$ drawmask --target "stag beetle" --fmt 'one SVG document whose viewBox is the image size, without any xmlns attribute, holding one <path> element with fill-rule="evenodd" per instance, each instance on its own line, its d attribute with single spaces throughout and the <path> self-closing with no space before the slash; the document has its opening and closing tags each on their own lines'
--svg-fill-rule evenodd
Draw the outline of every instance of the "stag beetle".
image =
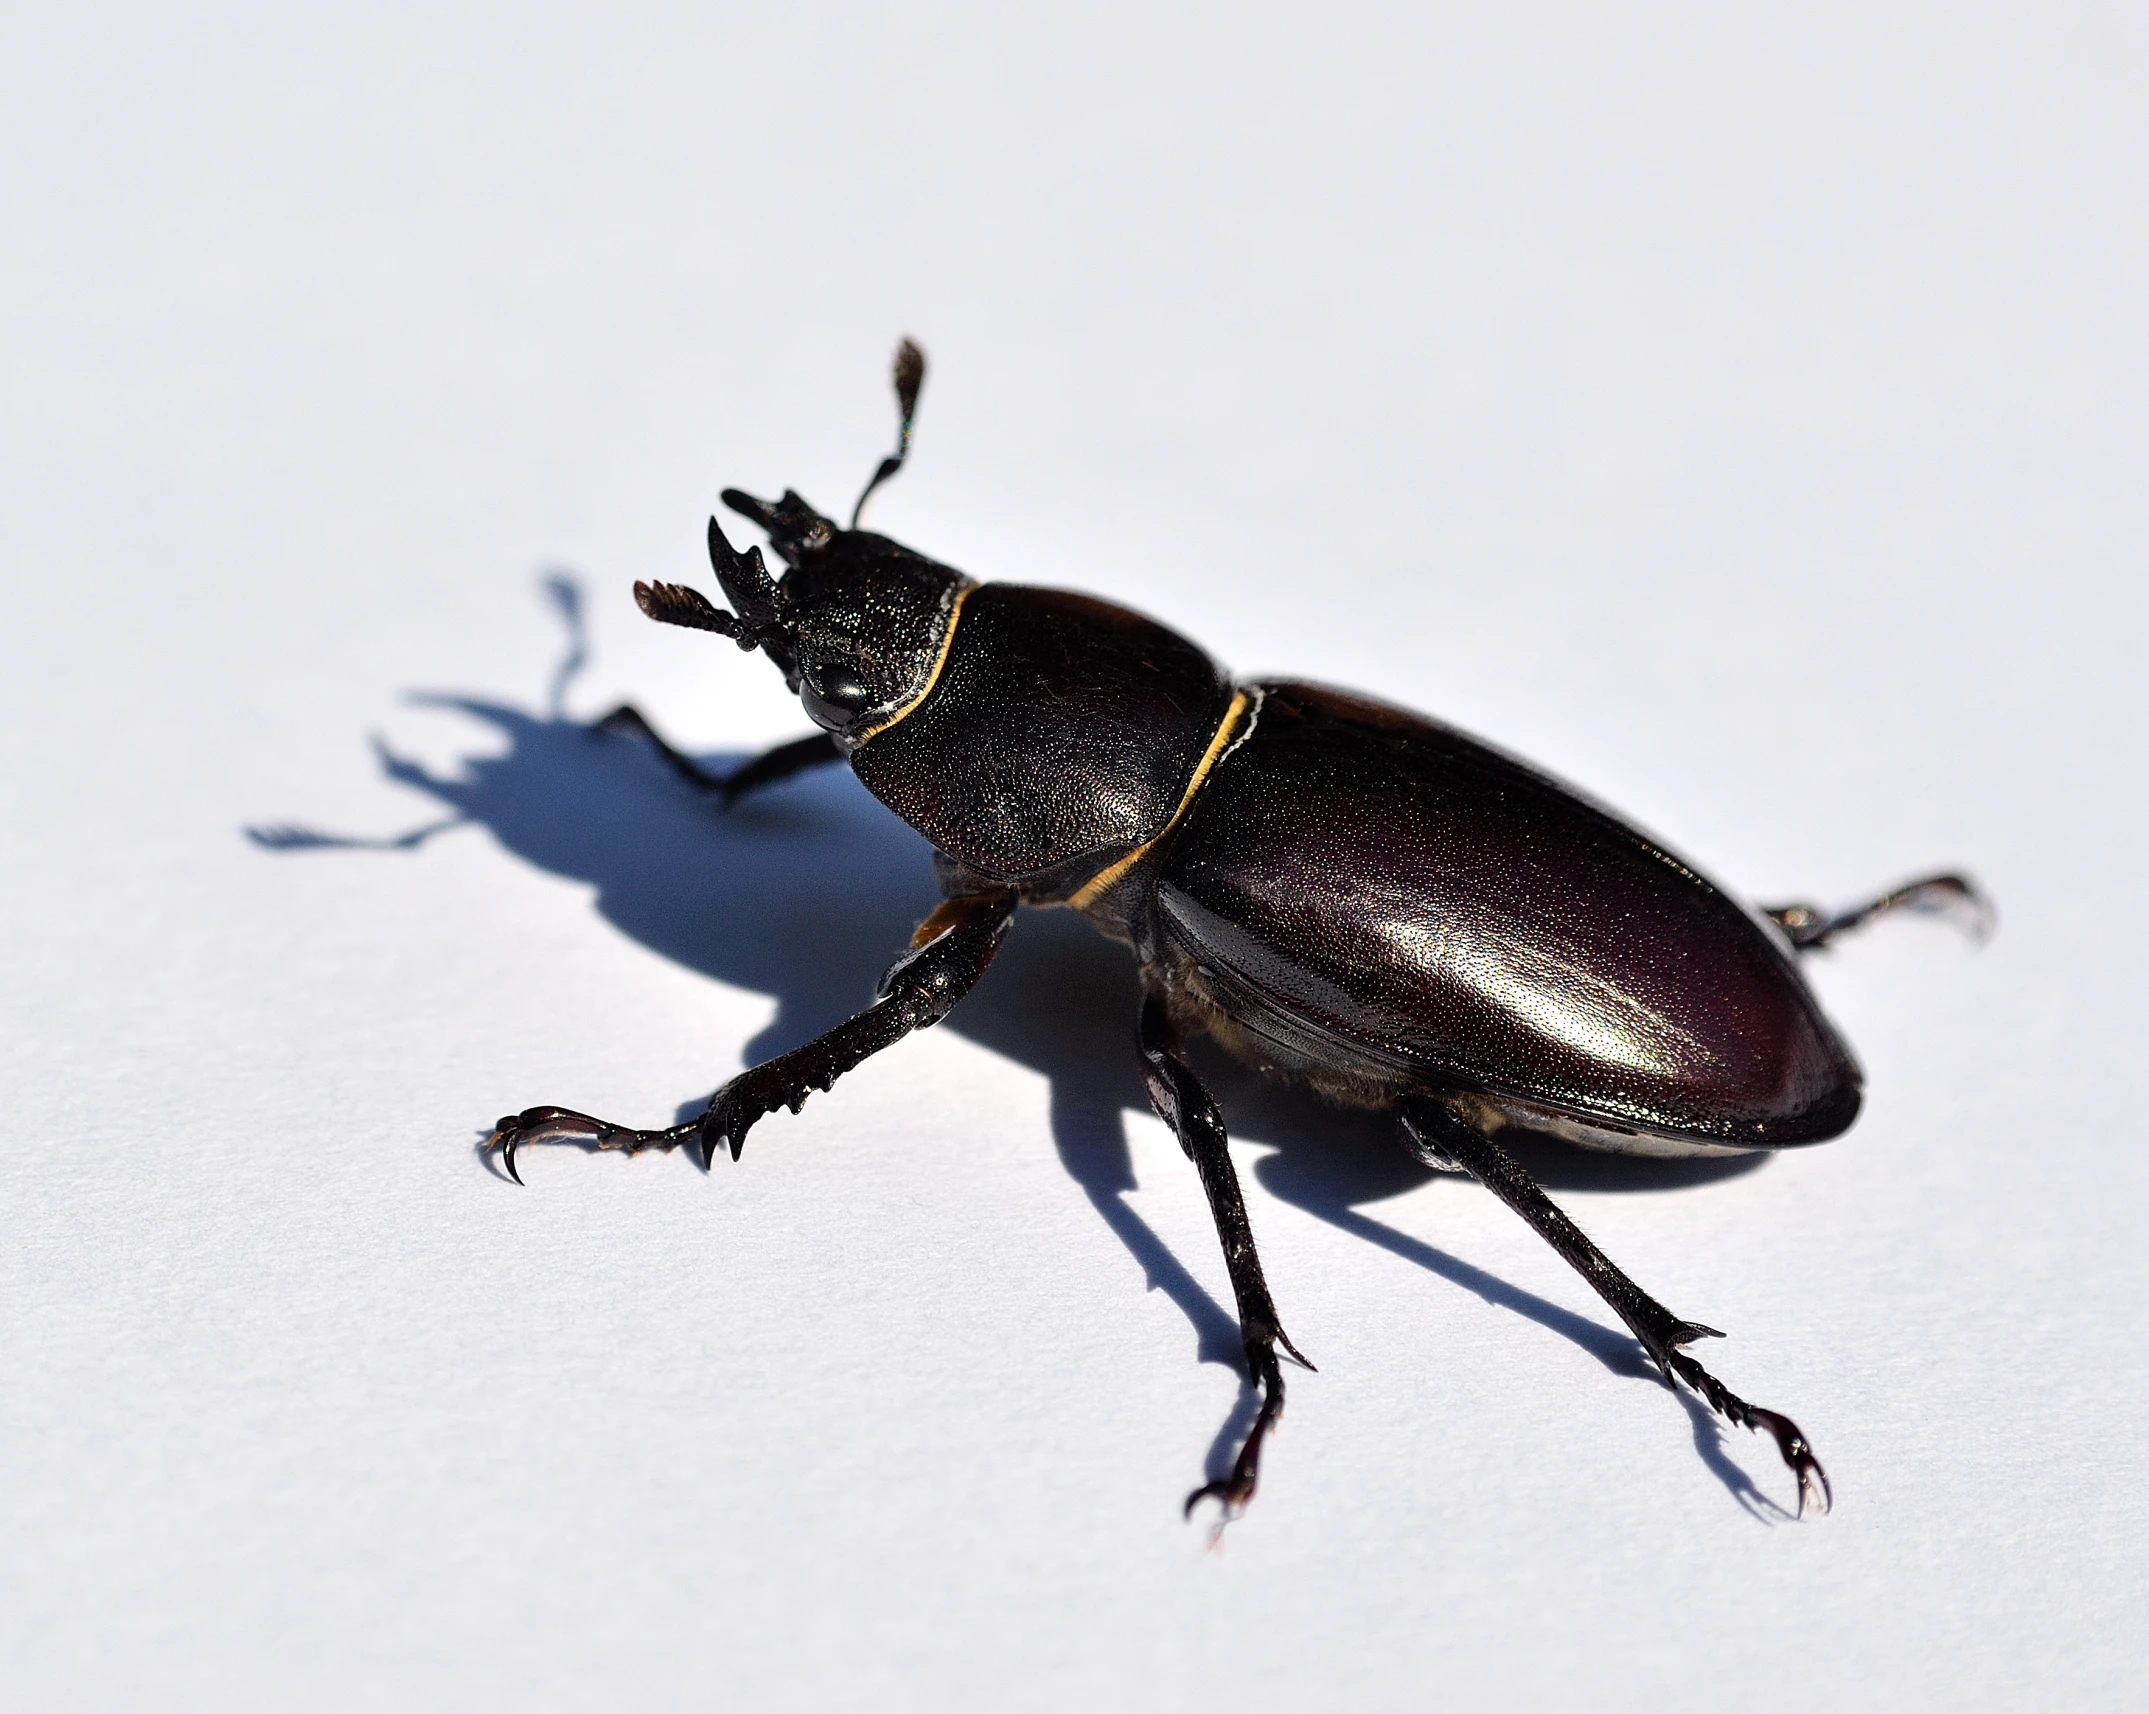
<svg viewBox="0 0 2149 1714">
<path fill-rule="evenodd" d="M 1182 1053 L 1183 1035 L 1203 1031 L 1235 1056 L 1341 1103 L 1394 1112 L 1405 1144 L 1428 1166 L 1476 1177 L 1547 1240 L 1626 1323 L 1656 1366 L 1731 1422 L 1770 1434 L 1798 1483 L 1798 1512 L 1827 1510 L 1832 1491 L 1807 1439 L 1789 1418 L 1732 1394 L 1683 1348 L 1717 1330 L 1679 1318 L 1633 1283 L 1554 1205 L 1497 1138 L 1509 1126 L 1629 1155 L 1720 1155 L 1814 1143 L 1842 1134 L 1860 1110 L 1862 1071 L 1796 968 L 1796 956 L 1888 911 L 1954 912 L 1982 935 L 1991 906 L 1963 876 L 1936 874 L 1835 914 L 1806 904 L 1750 909 L 1645 833 L 1549 776 L 1447 725 L 1352 692 L 1284 679 L 1238 683 L 1193 642 L 1141 614 L 1088 595 L 975 580 L 858 525 L 867 500 L 907 459 L 925 358 L 907 339 L 894 364 L 900 430 L 842 529 L 792 491 L 774 503 L 728 489 L 722 501 L 762 529 L 787 571 L 772 579 L 757 548 L 736 552 L 713 517 L 707 543 L 729 612 L 688 586 L 636 582 L 633 595 L 648 618 L 721 635 L 772 660 L 820 730 L 717 777 L 674 749 L 629 705 L 597 724 L 647 739 L 684 780 L 722 799 L 845 758 L 867 789 L 931 841 L 942 895 L 865 1010 L 816 1039 L 732 1078 L 695 1121 L 644 1131 L 546 1105 L 500 1119 L 490 1139 L 512 1177 L 519 1147 L 552 1140 L 631 1152 L 699 1141 L 706 1165 L 721 1144 L 737 1159 L 752 1125 L 949 1013 L 986 971 L 1018 905 L 1071 907 L 1135 952 L 1143 989 L 1136 1036 L 1148 1097 L 1197 1170 L 1222 1242 L 1258 1408 L 1227 1476 L 1194 1490 L 1234 1517 L 1254 1494 L 1262 1448 L 1285 1403 L 1280 1354 L 1312 1369 L 1285 1333 L 1265 1280 L 1218 1109 Z"/>
</svg>

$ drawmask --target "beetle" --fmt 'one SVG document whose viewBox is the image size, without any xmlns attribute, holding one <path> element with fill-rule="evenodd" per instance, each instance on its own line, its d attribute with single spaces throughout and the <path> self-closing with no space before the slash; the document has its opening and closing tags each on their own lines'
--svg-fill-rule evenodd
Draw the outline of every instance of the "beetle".
<svg viewBox="0 0 2149 1714">
<path fill-rule="evenodd" d="M 1236 681 L 1194 642 L 1141 613 L 1080 593 L 980 582 L 859 525 L 866 502 L 907 460 L 926 360 L 908 339 L 894 360 L 899 432 L 842 528 L 790 490 L 774 502 L 726 489 L 723 503 L 761 528 L 786 570 L 772 578 L 757 546 L 738 553 L 712 516 L 707 546 L 728 611 L 689 586 L 636 582 L 636 604 L 654 621 L 712 632 L 770 658 L 819 730 L 718 776 L 677 750 L 628 704 L 596 724 L 646 739 L 687 782 L 721 800 L 842 759 L 870 792 L 931 842 L 941 896 L 864 1010 L 812 1041 L 731 1078 L 694 1121 L 642 1130 L 545 1104 L 500 1119 L 487 1141 L 518 1183 L 517 1150 L 555 1140 L 632 1153 L 689 1144 L 739 1157 L 751 1127 L 947 1014 L 983 975 L 1019 906 L 1068 906 L 1134 951 L 1143 988 L 1135 1040 L 1148 1097 L 1197 1170 L 1222 1244 L 1258 1406 L 1227 1473 L 1187 1496 L 1236 1517 L 1255 1494 L 1263 1445 L 1284 1407 L 1283 1357 L 1312 1368 L 1286 1334 L 1266 1282 L 1217 1105 L 1187 1061 L 1184 1038 L 1205 1033 L 1236 1057 L 1341 1104 L 1393 1112 L 1404 1144 L 1428 1167 L 1474 1176 L 1551 1244 L 1620 1317 L 1670 1384 L 1684 1384 L 1729 1422 L 1769 1434 L 1798 1483 L 1798 1514 L 1829 1509 L 1828 1477 L 1795 1422 L 1732 1394 L 1685 1349 L 1718 1330 L 1680 1318 L 1636 1285 L 1550 1200 L 1498 1138 L 1510 1127 L 1601 1150 L 1656 1156 L 1725 1155 L 1819 1143 L 1847 1130 L 1863 1099 L 1860 1066 L 1797 969 L 1798 957 L 1889 911 L 1948 912 L 1989 933 L 1991 905 L 1963 875 L 1928 875 L 1839 913 L 1808 904 L 1750 908 L 1649 835 L 1556 779 L 1450 726 L 1356 693 L 1293 680 Z"/>
</svg>

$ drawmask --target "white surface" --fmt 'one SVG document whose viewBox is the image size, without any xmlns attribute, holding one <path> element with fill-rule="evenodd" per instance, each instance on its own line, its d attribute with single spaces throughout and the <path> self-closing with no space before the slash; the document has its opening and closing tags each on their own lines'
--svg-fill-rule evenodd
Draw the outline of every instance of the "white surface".
<svg viewBox="0 0 2149 1714">
<path fill-rule="evenodd" d="M 2144 1671 L 2143 746 L 2149 37 L 2131 8 L 1539 10 L 1436 16 L 1402 5 L 1344 13 L 681 8 L 675 13 L 17 8 L 0 42 L 7 268 L 0 277 L 8 1148 L 0 1158 L 0 1689 L 30 1705 L 1474 1708 L 2120 1707 Z M 1711 1180 L 1535 1155 L 1570 1210 L 1653 1292 L 1735 1336 L 1708 1353 L 1728 1384 L 1807 1426 L 1837 1483 L 1833 1517 L 1781 1525 L 1790 1483 L 1766 1444 L 1696 1425 L 1574 1276 L 1484 1193 L 1399 1166 L 1378 1128 L 1222 1079 L 1271 1281 L 1319 1376 L 1298 1376 L 1258 1504 L 1216 1555 L 1176 1511 L 1239 1398 L 1222 1268 L 1192 1174 L 1138 1102 L 1125 965 L 1069 918 L 1030 918 L 966 1011 L 755 1135 L 741 1167 L 544 1152 L 515 1191 L 472 1151 L 495 1113 L 546 1098 L 651 1121 L 856 1004 L 930 890 L 922 847 L 837 775 L 714 822 L 645 758 L 547 721 L 566 635 L 538 580 L 563 569 L 586 592 L 590 661 L 567 695 L 582 716 L 627 693 L 701 750 L 733 754 L 804 729 L 765 664 L 635 616 L 633 577 L 702 581 L 701 521 L 725 482 L 846 505 L 890 434 L 884 363 L 904 330 L 932 352 L 916 463 L 875 505 L 880 526 L 979 575 L 1073 584 L 1145 604 L 1244 669 L 1321 675 L 1432 708 L 1583 782 L 1752 894 L 1842 899 L 1937 863 L 1971 865 L 2004 910 L 1987 952 L 1917 922 L 1876 930 L 1815 967 L 1870 1076 L 1867 1114 L 1844 1142 Z M 387 836 L 439 817 L 444 799 L 481 821 L 405 851 L 259 849 L 246 824 Z M 366 748 L 371 733 L 444 783 L 399 784 Z M 490 718 L 412 703 L 412 691 L 487 698 Z"/>
</svg>

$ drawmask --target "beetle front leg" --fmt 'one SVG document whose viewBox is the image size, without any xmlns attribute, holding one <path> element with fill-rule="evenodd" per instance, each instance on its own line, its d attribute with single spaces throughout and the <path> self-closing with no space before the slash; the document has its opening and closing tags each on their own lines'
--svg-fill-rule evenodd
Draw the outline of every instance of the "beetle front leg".
<svg viewBox="0 0 2149 1714">
<path fill-rule="evenodd" d="M 1668 1378 L 1677 1377 L 1727 1420 L 1752 1430 L 1769 1432 L 1798 1483 L 1798 1513 L 1829 1511 L 1832 1497 L 1826 1475 L 1802 1432 L 1787 1416 L 1745 1403 L 1679 1348 L 1701 1338 L 1722 1336 L 1718 1330 L 1683 1321 L 1642 1290 L 1589 1239 L 1491 1135 L 1492 1126 L 1477 1125 L 1434 1099 L 1412 1096 L 1400 1103 L 1400 1117 L 1408 1143 L 1430 1166 L 1468 1171 L 1531 1225 L 1621 1317 Z"/>
<path fill-rule="evenodd" d="M 650 1147 L 669 1149 L 697 1135 L 708 1163 L 721 1141 L 738 1159 L 748 1130 L 763 1115 L 785 1106 L 796 1112 L 813 1090 L 829 1090 L 838 1077 L 913 1031 L 936 1023 L 968 992 L 989 965 L 1017 905 L 1012 891 L 964 895 L 943 901 L 915 930 L 911 949 L 887 971 L 875 1004 L 805 1045 L 744 1072 L 720 1088 L 701 1118 L 660 1130 L 636 1130 L 559 1107 L 538 1106 L 500 1120 L 488 1144 L 499 1149 L 508 1173 L 520 1182 L 514 1166 L 515 1152 L 530 1142 L 575 1141 L 631 1153 Z"/>
<path fill-rule="evenodd" d="M 969 992 L 991 962 L 1018 904 L 1017 894 L 1007 891 L 964 895 L 942 901 L 915 929 L 911 949 L 885 973 L 874 1005 L 807 1044 L 740 1074 L 719 1090 L 699 1123 L 706 1159 L 712 1159 L 720 1138 L 738 1159 L 748 1130 L 760 1117 L 784 1106 L 796 1113 L 813 1090 L 829 1090 L 838 1077 L 915 1030 L 935 1023 Z"/>
<path fill-rule="evenodd" d="M 531 1108 L 499 1119 L 485 1147 L 498 1150 L 505 1172 L 518 1184 L 522 1183 L 516 1165 L 516 1154 L 525 1145 L 570 1141 L 603 1150 L 620 1150 L 631 1155 L 652 1147 L 667 1152 L 698 1134 L 700 1120 L 661 1129 L 644 1130 L 621 1126 L 574 1110 L 548 1105 Z"/>
<path fill-rule="evenodd" d="M 1172 1129 L 1199 1173 L 1219 1235 L 1236 1300 L 1249 1376 L 1262 1393 L 1260 1406 L 1227 1478 L 1206 1483 L 1186 1498 L 1187 1515 L 1204 1498 L 1218 1499 L 1226 1521 L 1240 1514 L 1256 1492 L 1262 1444 L 1282 1413 L 1285 1394 L 1277 1347 L 1310 1371 L 1313 1367 L 1284 1334 L 1262 1271 L 1220 1113 L 1213 1100 L 1179 1053 L 1176 1037 L 1161 999 L 1146 994 L 1140 1013 L 1139 1038 L 1145 1082 L 1154 1110 Z"/>
</svg>

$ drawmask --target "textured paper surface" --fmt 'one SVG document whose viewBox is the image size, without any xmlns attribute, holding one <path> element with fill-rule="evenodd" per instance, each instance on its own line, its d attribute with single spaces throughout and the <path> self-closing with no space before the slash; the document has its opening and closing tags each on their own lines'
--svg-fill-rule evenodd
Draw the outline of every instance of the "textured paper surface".
<svg viewBox="0 0 2149 1714">
<path fill-rule="evenodd" d="M 2143 639 L 2149 40 L 2117 12 L 1857 8 L 1772 21 L 1558 6 L 1477 19 L 1397 6 L 1341 12 L 700 9 L 349 12 L 52 8 L 10 20 L 0 64 L 8 266 L 0 273 L 8 1147 L 0 1156 L 0 1684 L 12 1706 L 1650 1708 L 2122 1706 L 2144 1673 Z M 1533 1152 L 1555 1196 L 1653 1293 L 1732 1336 L 1707 1354 L 1728 1385 L 1806 1426 L 1836 1481 L 1836 1514 L 1793 1527 L 1775 1454 L 1667 1393 L 1587 1288 L 1481 1190 L 1412 1168 L 1382 1129 L 1214 1068 L 1278 1303 L 1307 1353 L 1255 1507 L 1215 1554 L 1177 1508 L 1241 1419 L 1228 1286 L 1192 1172 L 1140 1102 L 1125 956 L 1063 913 L 1030 917 L 957 1017 L 756 1132 L 740 1166 L 534 1152 L 517 1191 L 474 1148 L 496 1113 L 549 1099 L 651 1124 L 858 1005 L 932 892 L 923 845 L 834 772 L 718 819 L 637 749 L 574 726 L 628 695 L 699 754 L 731 757 L 806 729 L 765 663 L 634 613 L 633 578 L 708 582 L 699 538 L 723 484 L 846 507 L 893 434 L 884 365 L 905 331 L 932 354 L 913 467 L 874 501 L 877 525 L 980 576 L 1079 586 L 1149 608 L 1242 669 L 1343 681 L 1434 711 L 1584 784 L 1750 895 L 1843 901 L 1936 864 L 1971 866 L 2002 906 L 1989 949 L 1916 921 L 1880 927 L 1813 965 L 1870 1078 L 1867 1113 L 1839 1144 L 1711 1173 Z"/>
</svg>

